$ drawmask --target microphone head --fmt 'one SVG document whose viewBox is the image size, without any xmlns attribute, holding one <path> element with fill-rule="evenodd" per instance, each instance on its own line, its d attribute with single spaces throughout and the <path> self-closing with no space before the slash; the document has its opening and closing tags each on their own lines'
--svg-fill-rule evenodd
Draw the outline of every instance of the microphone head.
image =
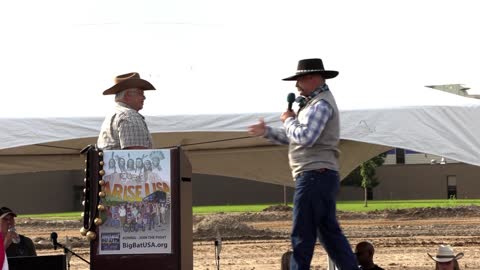
<svg viewBox="0 0 480 270">
<path fill-rule="evenodd" d="M 295 94 L 293 93 L 289 93 L 287 96 L 287 102 L 289 103 L 293 103 L 295 100 Z"/>
<path fill-rule="evenodd" d="M 56 250 L 58 245 L 58 244 L 57 240 L 58 236 L 56 232 L 52 232 L 50 236 L 50 237 L 52 241 L 54 250 Z"/>
</svg>

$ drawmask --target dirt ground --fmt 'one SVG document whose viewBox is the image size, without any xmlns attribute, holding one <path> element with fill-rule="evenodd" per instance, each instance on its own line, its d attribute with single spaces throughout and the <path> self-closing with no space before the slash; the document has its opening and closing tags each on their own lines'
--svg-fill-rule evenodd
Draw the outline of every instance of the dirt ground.
<svg viewBox="0 0 480 270">
<path fill-rule="evenodd" d="M 339 212 L 338 216 L 342 227 L 353 247 L 358 241 L 369 240 L 376 246 L 375 262 L 386 269 L 397 270 L 411 270 L 434 269 L 433 261 L 427 256 L 427 252 L 434 255 L 439 244 L 451 244 L 456 252 L 462 252 L 466 255 L 459 261 L 462 269 L 480 269 L 480 207 L 470 206 L 450 208 L 424 208 L 420 209 L 376 211 L 367 213 L 357 213 Z M 291 223 L 291 210 L 283 207 L 272 207 L 260 213 L 252 213 L 201 215 L 194 216 L 194 243 L 194 270 L 216 270 L 214 241 L 218 231 L 222 238 L 222 250 L 220 256 L 220 269 L 245 270 L 261 269 L 267 270 L 280 269 L 281 257 L 290 247 L 289 234 Z M 63 252 L 62 250 L 53 250 L 49 236 L 52 231 L 58 232 L 59 242 L 64 243 L 67 235 L 74 251 L 89 261 L 89 253 L 88 242 L 79 234 L 80 221 L 53 221 L 17 219 L 18 231 L 34 240 L 39 255 L 56 254 Z M 312 269 L 327 269 L 327 257 L 322 248 L 317 246 L 312 264 Z M 88 264 L 72 256 L 71 270 L 89 269 Z"/>
</svg>

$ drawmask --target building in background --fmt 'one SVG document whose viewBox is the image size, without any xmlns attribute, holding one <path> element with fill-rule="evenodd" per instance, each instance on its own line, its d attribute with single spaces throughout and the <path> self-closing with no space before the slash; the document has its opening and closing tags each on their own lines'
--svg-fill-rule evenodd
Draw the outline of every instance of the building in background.
<svg viewBox="0 0 480 270">
<path fill-rule="evenodd" d="M 14 174 L 15 175 L 0 175 L 0 181 L 3 185 L 0 189 L 0 205 L 7 205 L 16 211 L 25 214 L 79 211 L 84 210 L 82 205 L 84 184 L 84 172 L 79 170 L 60 171 Z M 277 185 L 242 179 L 218 176 L 194 174 L 192 178 L 192 198 L 194 206 L 207 205 L 272 204 L 284 204 L 284 198 L 291 204 L 293 197 L 293 188 Z"/>
<path fill-rule="evenodd" d="M 480 167 L 459 162 L 439 156 L 402 149 L 397 148 L 388 152 L 383 165 L 377 168 L 376 174 L 380 184 L 372 190 L 374 200 L 401 200 L 424 199 L 469 199 L 480 198 Z M 349 194 L 343 194 L 342 198 L 349 197 L 358 199 L 356 192 Z"/>
<path fill-rule="evenodd" d="M 377 169 L 376 174 L 380 184 L 371 191 L 371 199 L 376 200 L 449 199 L 447 198 L 468 199 L 480 198 L 480 167 L 466 164 L 438 156 L 401 149 L 394 149 L 386 153 L 385 163 Z M 77 211 L 82 210 L 81 202 L 83 198 L 83 171 L 65 171 L 30 173 L 11 175 L 1 175 L 0 202 L 24 214 Z M 284 193 L 288 203 L 292 203 L 293 195 L 293 188 L 289 187 L 285 191 L 283 186 L 242 179 L 217 176 L 194 174 L 192 181 L 193 206 L 206 205 L 251 204 L 282 204 L 284 200 Z M 338 200 L 363 200 L 364 192 L 362 188 L 347 186 L 342 186 L 338 195 Z"/>
</svg>

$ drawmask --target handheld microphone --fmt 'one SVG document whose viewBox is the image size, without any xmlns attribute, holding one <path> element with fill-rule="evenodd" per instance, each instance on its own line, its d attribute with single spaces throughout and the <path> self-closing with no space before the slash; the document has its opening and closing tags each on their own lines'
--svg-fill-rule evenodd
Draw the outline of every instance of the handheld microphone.
<svg viewBox="0 0 480 270">
<path fill-rule="evenodd" d="M 290 111 L 292 111 L 292 104 L 294 103 L 295 99 L 295 95 L 294 93 L 290 93 L 287 95 L 288 109 Z"/>
<path fill-rule="evenodd" d="M 58 238 L 58 234 L 56 232 L 52 232 L 50 236 L 51 239 L 53 244 L 54 250 L 56 250 L 58 245 L 57 238 Z"/>
</svg>

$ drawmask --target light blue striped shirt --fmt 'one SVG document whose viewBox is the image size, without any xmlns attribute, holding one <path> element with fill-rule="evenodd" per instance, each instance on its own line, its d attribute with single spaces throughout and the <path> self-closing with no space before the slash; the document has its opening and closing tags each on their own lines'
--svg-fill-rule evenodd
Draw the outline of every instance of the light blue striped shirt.
<svg viewBox="0 0 480 270">
<path fill-rule="evenodd" d="M 306 111 L 301 112 L 306 114 L 303 122 L 301 122 L 296 118 L 293 117 L 287 118 L 283 124 L 283 128 L 277 128 L 267 127 L 266 133 L 264 137 L 277 144 L 288 144 L 291 142 L 307 147 L 313 146 L 323 131 L 327 122 L 333 114 L 333 110 L 329 103 L 323 100 L 321 100 L 313 105 L 306 108 Z M 320 88 L 318 88 L 312 93 L 311 98 L 324 91 L 329 91 L 328 87 L 326 84 Z"/>
</svg>

